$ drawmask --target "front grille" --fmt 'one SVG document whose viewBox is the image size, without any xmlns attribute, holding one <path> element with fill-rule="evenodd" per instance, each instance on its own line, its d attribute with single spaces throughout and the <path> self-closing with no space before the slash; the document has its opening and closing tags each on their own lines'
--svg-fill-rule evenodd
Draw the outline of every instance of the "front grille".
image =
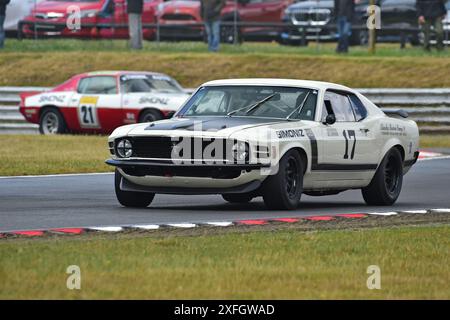
<svg viewBox="0 0 450 320">
<path fill-rule="evenodd" d="M 194 20 L 195 22 L 195 17 L 192 16 L 188 14 L 164 14 L 161 18 L 161 19 L 166 20 L 184 21 L 190 21 Z"/>
<path fill-rule="evenodd" d="M 231 149 L 236 141 L 232 140 L 218 139 L 186 138 L 189 140 L 174 140 L 170 137 L 127 137 L 125 138 L 131 141 L 133 148 L 133 152 L 132 157 L 137 158 L 168 159 L 172 159 L 172 151 L 175 146 L 182 146 L 185 148 L 174 152 L 184 159 L 207 160 L 211 160 L 212 159 L 219 162 L 233 161 Z M 115 140 L 115 145 L 117 146 L 119 140 Z M 185 152 L 191 152 L 186 155 Z"/>
<path fill-rule="evenodd" d="M 324 24 L 329 22 L 331 18 L 331 11 L 327 9 L 318 9 L 316 10 L 308 10 L 303 11 L 301 10 L 293 12 L 291 16 L 294 23 L 303 24 Z"/>
<path fill-rule="evenodd" d="M 146 158 L 161 158 L 170 159 L 171 155 L 172 148 L 171 137 L 137 137 L 130 139 L 132 143 L 133 149 L 133 157 Z"/>
</svg>

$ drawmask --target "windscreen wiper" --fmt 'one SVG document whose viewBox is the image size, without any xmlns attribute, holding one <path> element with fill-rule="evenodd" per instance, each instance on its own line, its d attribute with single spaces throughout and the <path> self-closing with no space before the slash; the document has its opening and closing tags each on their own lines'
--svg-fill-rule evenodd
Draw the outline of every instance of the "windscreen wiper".
<svg viewBox="0 0 450 320">
<path fill-rule="evenodd" d="M 247 114 L 259 107 L 261 105 L 269 100 L 279 93 L 277 92 L 276 92 L 259 101 L 255 103 L 250 106 L 248 106 L 234 110 L 228 113 L 227 112 L 227 116 L 231 116 L 236 113 L 240 112 L 240 111 L 248 109 L 246 112 L 246 114 Z"/>
</svg>

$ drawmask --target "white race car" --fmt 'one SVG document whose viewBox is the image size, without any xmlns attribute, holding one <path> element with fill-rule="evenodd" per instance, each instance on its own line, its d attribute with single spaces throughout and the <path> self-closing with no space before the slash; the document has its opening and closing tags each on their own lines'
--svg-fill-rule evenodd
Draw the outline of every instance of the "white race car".
<svg viewBox="0 0 450 320">
<path fill-rule="evenodd" d="M 309 81 L 274 79 L 213 80 L 201 86 L 171 119 L 144 124 L 127 125 L 117 128 L 109 138 L 109 147 L 112 157 L 105 162 L 115 167 L 115 188 L 118 201 L 124 206 L 147 207 L 157 193 L 176 194 L 221 194 L 226 201 L 237 203 L 250 202 L 254 197 L 262 196 L 266 205 L 273 209 L 296 209 L 302 194 L 317 196 L 336 194 L 349 189 L 361 189 L 365 202 L 370 205 L 393 205 L 401 192 L 403 176 L 418 159 L 419 133 L 416 123 L 407 119 L 407 113 L 400 110 L 383 111 L 361 94 L 351 89 L 337 84 Z"/>
</svg>

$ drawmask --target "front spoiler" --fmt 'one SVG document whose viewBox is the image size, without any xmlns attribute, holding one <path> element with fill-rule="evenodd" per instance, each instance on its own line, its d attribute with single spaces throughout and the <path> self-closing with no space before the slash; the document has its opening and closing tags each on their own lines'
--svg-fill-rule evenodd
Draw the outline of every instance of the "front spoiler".
<svg viewBox="0 0 450 320">
<path fill-rule="evenodd" d="M 152 167 L 166 167 L 189 168 L 205 168 L 205 170 L 216 168 L 243 170 L 255 170 L 270 167 L 270 165 L 266 164 L 200 164 L 202 163 L 194 164 L 175 164 L 171 161 L 167 161 L 161 160 L 161 161 L 129 160 L 123 160 L 109 159 L 104 162 L 109 165 L 121 168 Z"/>
<path fill-rule="evenodd" d="M 138 192 L 150 193 L 165 194 L 175 194 L 198 195 L 212 194 L 243 193 L 247 193 L 252 192 L 258 189 L 261 185 L 261 181 L 257 180 L 252 181 L 243 185 L 237 187 L 219 188 L 194 188 L 172 187 L 153 187 L 140 185 L 132 182 L 122 177 L 120 185 L 120 189 L 123 191 Z"/>
</svg>

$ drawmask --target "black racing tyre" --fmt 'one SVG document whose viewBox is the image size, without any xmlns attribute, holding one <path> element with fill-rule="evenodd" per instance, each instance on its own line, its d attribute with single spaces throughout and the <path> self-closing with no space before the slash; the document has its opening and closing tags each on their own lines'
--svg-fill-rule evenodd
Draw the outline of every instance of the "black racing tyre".
<svg viewBox="0 0 450 320">
<path fill-rule="evenodd" d="M 247 193 L 242 193 L 244 194 L 222 194 L 223 199 L 231 203 L 246 203 L 250 202 L 253 198 L 253 196 Z"/>
<path fill-rule="evenodd" d="M 288 210 L 296 209 L 298 207 L 303 190 L 303 164 L 300 154 L 295 150 L 290 150 L 280 159 L 278 173 L 270 176 L 264 181 L 262 188 L 264 201 L 267 207 L 271 209 Z"/>
<path fill-rule="evenodd" d="M 63 117 L 59 110 L 55 108 L 50 108 L 45 110 L 41 113 L 39 124 L 39 130 L 41 134 L 48 135 L 57 134 L 61 134 L 66 132 L 66 125 Z"/>
<path fill-rule="evenodd" d="M 117 199 L 121 205 L 127 207 L 144 208 L 148 206 L 153 200 L 155 195 L 154 193 L 136 192 L 122 191 L 120 188 L 120 184 L 122 176 L 116 168 L 115 173 L 115 191 Z"/>
<path fill-rule="evenodd" d="M 403 179 L 403 166 L 402 157 L 399 150 L 395 148 L 393 148 L 386 154 L 369 186 L 362 189 L 362 194 L 365 201 L 368 205 L 385 206 L 391 205 L 395 203 L 399 196 L 401 191 Z"/>
<path fill-rule="evenodd" d="M 163 117 L 161 113 L 159 111 L 149 109 L 151 110 L 144 110 L 141 114 L 139 118 L 139 122 L 141 123 L 148 122 L 152 122 L 157 121 L 163 119 Z"/>
</svg>

